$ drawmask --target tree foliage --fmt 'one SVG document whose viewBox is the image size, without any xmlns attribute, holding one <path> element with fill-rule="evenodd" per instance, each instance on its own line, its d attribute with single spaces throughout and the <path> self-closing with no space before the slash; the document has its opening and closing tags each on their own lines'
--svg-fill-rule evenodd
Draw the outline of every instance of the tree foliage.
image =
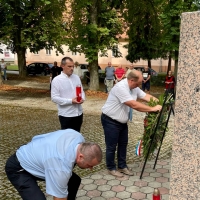
<svg viewBox="0 0 200 200">
<path fill-rule="evenodd" d="M 143 0 L 137 1 L 139 0 L 126 0 L 126 4 L 127 12 L 125 12 L 124 16 L 127 22 L 129 27 L 127 32 L 129 39 L 129 44 L 127 45 L 128 49 L 128 54 L 126 58 L 131 62 L 135 62 L 141 59 L 148 60 L 154 59 L 159 57 L 160 55 L 160 50 L 161 30 L 161 26 L 158 9 L 159 11 L 159 3 L 161 3 L 157 0 L 153 1 L 151 0 L 149 1 Z"/>
<path fill-rule="evenodd" d="M 50 49 L 54 47 L 59 51 L 62 52 L 61 46 L 63 42 L 65 35 L 64 27 L 62 21 L 62 14 L 66 8 L 65 4 L 65 0 L 51 0 L 51 2 L 46 0 L 35 0 L 31 1 L 27 0 L 0 0 L 0 8 L 3 13 L 4 19 L 1 23 L 0 32 L 0 41 L 7 45 L 12 51 L 17 53 L 18 57 L 18 63 L 20 76 L 26 76 L 26 67 L 25 53 L 27 48 L 29 48 L 31 52 L 36 52 L 42 49 L 46 48 Z"/>
<path fill-rule="evenodd" d="M 98 52 L 104 55 L 107 50 L 112 48 L 118 41 L 117 35 L 122 32 L 122 21 L 119 14 L 114 7 L 119 7 L 120 1 L 96 0 L 81 0 L 83 1 L 76 0 L 72 0 L 66 15 L 67 33 L 67 44 L 69 45 L 69 49 L 80 53 L 84 53 L 86 58 L 89 63 L 90 69 L 90 89 L 95 90 L 99 89 L 98 74 Z"/>
</svg>

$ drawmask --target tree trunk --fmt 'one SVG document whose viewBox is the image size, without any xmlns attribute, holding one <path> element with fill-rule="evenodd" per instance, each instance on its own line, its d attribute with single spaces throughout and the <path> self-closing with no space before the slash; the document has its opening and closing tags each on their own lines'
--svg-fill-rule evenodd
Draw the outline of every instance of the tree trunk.
<svg viewBox="0 0 200 200">
<path fill-rule="evenodd" d="M 95 90 L 95 91 L 99 89 L 99 82 L 98 67 L 98 59 L 89 63 L 90 71 L 90 90 Z"/>
<path fill-rule="evenodd" d="M 26 77 L 27 73 L 26 66 L 26 59 L 25 55 L 26 49 L 24 48 L 18 48 L 17 52 L 18 60 L 19 75 L 19 77 Z"/>
<path fill-rule="evenodd" d="M 172 56 L 171 58 L 171 53 L 170 51 L 168 60 L 168 64 L 167 75 L 170 70 L 171 72 L 171 64 Z"/>
<path fill-rule="evenodd" d="M 89 61 L 90 73 L 90 90 L 95 90 L 95 91 L 99 90 L 99 85 L 98 68 L 98 48 L 96 48 L 96 45 L 98 45 L 98 34 L 94 29 L 88 37 L 89 44 L 90 43 L 93 50 L 92 53 L 90 50 L 90 54 L 89 56 L 91 61 Z M 90 18 L 88 22 L 91 26 L 96 27 L 98 26 L 98 11 L 100 4 L 99 6 L 100 1 L 96 0 L 93 0 L 88 10 L 90 14 Z"/>
<path fill-rule="evenodd" d="M 148 68 L 151 68 L 151 60 L 148 60 Z"/>
</svg>

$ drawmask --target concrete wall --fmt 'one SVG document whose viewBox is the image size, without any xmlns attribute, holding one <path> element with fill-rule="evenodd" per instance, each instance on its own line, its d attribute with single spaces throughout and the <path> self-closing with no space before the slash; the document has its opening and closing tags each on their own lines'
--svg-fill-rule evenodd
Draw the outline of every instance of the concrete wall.
<svg viewBox="0 0 200 200">
<path fill-rule="evenodd" d="M 170 200 L 200 200 L 200 12 L 193 12 L 191 13 L 183 13 L 181 17 L 181 30 L 179 54 L 179 61 L 176 96 L 175 111 L 175 122 L 172 154 L 170 186 Z"/>
</svg>

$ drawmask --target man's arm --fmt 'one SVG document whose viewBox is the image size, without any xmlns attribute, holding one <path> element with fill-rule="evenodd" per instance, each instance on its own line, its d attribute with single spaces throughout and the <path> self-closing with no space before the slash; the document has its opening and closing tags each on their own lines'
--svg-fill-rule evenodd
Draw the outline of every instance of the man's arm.
<svg viewBox="0 0 200 200">
<path fill-rule="evenodd" d="M 153 100 L 157 101 L 159 100 L 155 97 L 149 94 L 147 94 L 142 98 L 141 99 L 147 102 L 149 102 L 152 97 L 153 99 Z"/>
<path fill-rule="evenodd" d="M 125 102 L 125 106 L 126 105 L 138 111 L 143 112 L 156 112 L 161 110 L 162 108 L 162 106 L 158 105 L 157 105 L 153 107 L 151 107 L 141 103 L 134 100 L 129 101 Z"/>
<path fill-rule="evenodd" d="M 61 198 L 53 197 L 53 200 L 67 200 L 67 196 L 66 198 Z"/>
</svg>

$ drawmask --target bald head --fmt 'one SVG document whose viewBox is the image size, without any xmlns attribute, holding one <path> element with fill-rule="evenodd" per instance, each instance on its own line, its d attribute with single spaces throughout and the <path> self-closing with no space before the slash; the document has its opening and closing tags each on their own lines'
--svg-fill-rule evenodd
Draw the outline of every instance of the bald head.
<svg viewBox="0 0 200 200">
<path fill-rule="evenodd" d="M 141 77 L 142 79 L 142 73 L 139 71 L 136 70 L 132 71 L 128 74 L 127 79 L 129 80 L 133 79 L 134 81 L 138 81 Z"/>
</svg>

